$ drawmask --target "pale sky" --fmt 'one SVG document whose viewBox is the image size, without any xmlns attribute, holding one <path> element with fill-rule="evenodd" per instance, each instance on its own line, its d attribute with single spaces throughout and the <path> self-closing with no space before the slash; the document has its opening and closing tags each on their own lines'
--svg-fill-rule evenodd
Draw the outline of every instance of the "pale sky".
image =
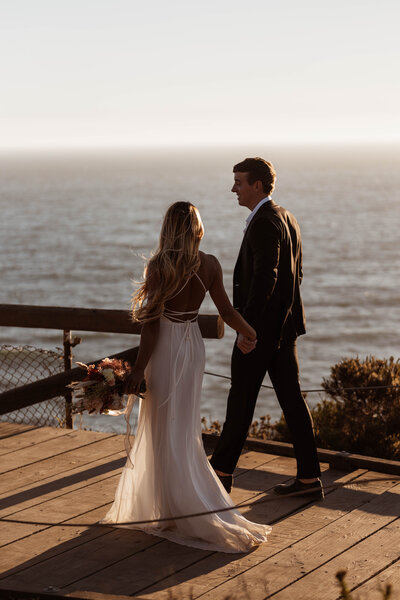
<svg viewBox="0 0 400 600">
<path fill-rule="evenodd" d="M 400 10 L 399 0 L 214 0 L 152 0 L 0 0 L 0 147 L 187 145 L 252 143 L 353 142 L 400 142 L 399 34 Z"/>
</svg>

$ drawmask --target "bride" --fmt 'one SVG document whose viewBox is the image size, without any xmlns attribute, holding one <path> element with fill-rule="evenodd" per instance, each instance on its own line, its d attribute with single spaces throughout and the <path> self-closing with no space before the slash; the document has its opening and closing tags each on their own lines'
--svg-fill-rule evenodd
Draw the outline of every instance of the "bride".
<svg viewBox="0 0 400 600">
<path fill-rule="evenodd" d="M 190 202 L 176 202 L 167 211 L 163 221 L 158 249 L 148 262 L 143 283 L 133 298 L 133 319 L 142 323 L 141 340 L 137 359 L 125 387 L 126 393 L 137 394 L 144 378 L 147 389 L 145 398 L 141 400 L 137 433 L 129 458 L 121 476 L 113 505 L 102 522 L 116 525 L 131 521 L 154 520 L 154 524 L 126 525 L 188 546 L 225 552 L 245 552 L 266 541 L 271 527 L 251 522 L 234 509 L 219 513 L 218 509 L 230 507 L 233 503 L 208 461 L 203 448 L 201 433 L 200 400 L 205 360 L 204 344 L 197 321 L 199 308 L 208 290 L 222 318 L 227 324 L 251 340 L 257 339 L 255 331 L 232 306 L 224 289 L 221 266 L 215 257 L 198 250 L 204 231 L 199 211 Z M 159 519 L 214 510 L 218 511 L 204 516 L 156 522 Z"/>
</svg>

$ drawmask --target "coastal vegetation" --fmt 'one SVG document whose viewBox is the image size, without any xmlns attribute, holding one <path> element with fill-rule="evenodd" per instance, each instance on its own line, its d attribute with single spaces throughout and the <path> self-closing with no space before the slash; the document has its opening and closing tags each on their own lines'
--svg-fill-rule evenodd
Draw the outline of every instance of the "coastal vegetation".
<svg viewBox="0 0 400 600">
<path fill-rule="evenodd" d="M 317 405 L 310 410 L 314 424 L 317 447 L 394 460 L 400 460 L 400 362 L 392 357 L 388 359 L 379 359 L 373 356 L 368 356 L 364 359 L 357 358 L 346 358 L 331 367 L 330 377 L 323 379 L 322 386 L 326 394 Z M 283 416 L 274 424 L 269 415 L 265 415 L 252 423 L 248 436 L 266 440 L 270 439 L 291 443 L 291 437 Z M 212 433 L 219 433 L 221 429 L 220 422 L 214 421 L 208 427 L 205 418 L 202 426 Z"/>
</svg>

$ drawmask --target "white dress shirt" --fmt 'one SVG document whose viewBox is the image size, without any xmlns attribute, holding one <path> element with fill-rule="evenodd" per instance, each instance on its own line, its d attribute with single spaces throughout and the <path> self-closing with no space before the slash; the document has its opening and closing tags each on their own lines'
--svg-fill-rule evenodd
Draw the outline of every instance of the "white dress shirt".
<svg viewBox="0 0 400 600">
<path fill-rule="evenodd" d="M 260 201 L 252 211 L 246 220 L 246 224 L 244 229 L 243 231 L 245 232 L 254 216 L 261 206 L 271 200 L 272 200 L 272 196 L 267 196 Z"/>
</svg>

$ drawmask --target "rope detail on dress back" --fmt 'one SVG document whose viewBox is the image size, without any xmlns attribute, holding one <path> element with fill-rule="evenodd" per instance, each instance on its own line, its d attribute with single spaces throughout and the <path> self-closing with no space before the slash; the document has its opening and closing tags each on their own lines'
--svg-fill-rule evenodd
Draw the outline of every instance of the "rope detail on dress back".
<svg viewBox="0 0 400 600">
<path fill-rule="evenodd" d="M 164 307 L 164 316 L 170 320 L 179 323 L 189 323 L 194 322 L 197 320 L 199 309 L 195 310 L 187 311 L 178 311 Z M 176 294 L 167 300 L 170 300 L 176 297 L 186 286 L 192 277 L 196 276 L 198 280 L 201 284 L 204 289 L 205 294 L 207 292 L 207 288 L 198 274 L 195 271 L 186 281 Z M 184 315 L 188 315 L 190 314 L 194 314 L 194 317 L 190 319 L 180 319 L 179 317 Z"/>
</svg>

